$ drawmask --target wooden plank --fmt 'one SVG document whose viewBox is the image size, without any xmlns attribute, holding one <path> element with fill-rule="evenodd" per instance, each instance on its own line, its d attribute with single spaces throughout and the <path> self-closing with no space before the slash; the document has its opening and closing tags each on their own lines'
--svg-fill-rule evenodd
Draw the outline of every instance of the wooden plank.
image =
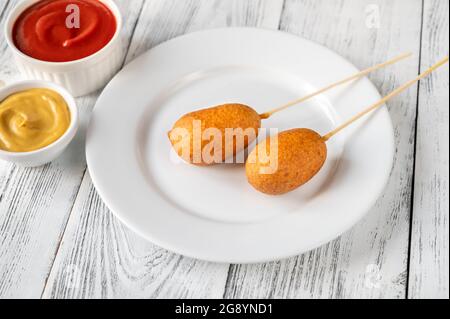
<svg viewBox="0 0 450 319">
<path fill-rule="evenodd" d="M 278 262 L 254 265 L 237 265 L 232 267 L 227 283 L 225 297 L 231 298 L 404 298 L 406 294 L 409 224 L 413 164 L 417 89 L 413 88 L 388 104 L 395 131 L 396 149 L 395 162 L 387 188 L 374 207 L 358 225 L 338 239 L 320 248 L 297 257 Z M 416 53 L 414 58 L 370 75 L 371 79 L 383 95 L 416 75 L 419 63 L 420 33 L 422 4 L 420 0 L 377 1 L 367 0 L 287 0 L 282 14 L 281 29 L 321 43 L 343 55 L 361 69 L 403 52 L 410 51 Z"/>
<path fill-rule="evenodd" d="M 81 120 L 80 132 L 64 154 L 58 160 L 39 168 L 22 168 L 6 162 L 0 162 L 0 298 L 35 298 L 40 297 L 57 251 L 71 210 L 82 180 L 86 167 L 84 153 L 84 132 L 91 109 L 99 93 L 94 93 L 89 96 L 77 99 Z M 128 48 L 128 43 L 141 8 L 142 1 L 130 1 L 118 1 L 126 18 L 126 22 L 124 34 L 125 41 L 124 45 Z M 0 37 L 0 78 L 9 81 L 20 78 L 12 61 L 11 53 L 7 50 L 4 37 Z M 6 15 L 18 1 L 11 0 L 0 24 L 2 30 Z"/>
<path fill-rule="evenodd" d="M 411 252 L 409 282 L 409 298 L 449 298 L 449 75 L 448 66 L 421 82 L 419 94 L 418 118 L 413 217 L 411 239 Z M 449 42 L 449 2 L 438 0 L 424 0 L 424 21 L 423 25 L 421 70 L 425 69 L 448 54 Z"/>
<path fill-rule="evenodd" d="M 0 21 L 2 21 L 3 20 L 4 12 L 9 3 L 9 0 L 5 0 L 0 3 Z"/>
<path fill-rule="evenodd" d="M 136 236 L 116 219 L 103 204 L 95 191 L 87 174 L 84 179 L 56 260 L 44 294 L 45 298 L 165 298 L 219 298 L 223 296 L 229 265 L 209 263 L 190 259 L 168 252 Z M 185 1 L 151 0 L 146 2 L 135 33 L 128 57 L 128 61 L 157 44 L 178 35 L 200 29 L 224 26 L 256 26 L 277 29 L 283 1 L 242 0 L 224 1 L 217 0 Z"/>
<path fill-rule="evenodd" d="M 6 83 L 19 78 L 19 75 L 15 66 L 11 63 L 12 59 L 12 55 L 7 48 L 7 44 L 3 35 L 4 26 L 7 17 L 9 13 L 18 1 L 19 0 L 9 0 L 3 2 L 0 5 L 0 23 L 2 35 L 0 38 L 0 79 Z"/>
<path fill-rule="evenodd" d="M 8 4 L 9 2 L 9 0 L 6 0 L 1 3 L 0 4 L 0 20 L 3 16 L 3 14 L 4 10 Z"/>
</svg>

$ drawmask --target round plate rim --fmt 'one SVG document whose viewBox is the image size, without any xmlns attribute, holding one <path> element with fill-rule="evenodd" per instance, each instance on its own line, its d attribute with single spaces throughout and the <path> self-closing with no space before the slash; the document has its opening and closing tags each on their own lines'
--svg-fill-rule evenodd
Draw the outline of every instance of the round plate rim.
<svg viewBox="0 0 450 319">
<path fill-rule="evenodd" d="M 326 236 L 307 249 L 300 251 L 293 250 L 264 257 L 234 258 L 231 256 L 211 256 L 194 250 L 188 250 L 175 246 L 156 237 L 149 233 L 143 231 L 134 223 L 127 219 L 125 215 L 117 211 L 114 206 L 108 203 L 106 190 L 101 187 L 100 177 L 91 169 L 94 165 L 94 160 L 91 156 L 89 150 L 89 141 L 91 134 L 92 124 L 90 121 L 87 132 L 86 145 L 86 159 L 92 182 L 101 198 L 111 211 L 119 220 L 136 233 L 155 244 L 176 253 L 189 257 L 212 262 L 227 263 L 240 263 L 244 264 L 274 261 L 287 258 L 292 257 L 319 247 L 340 236 L 351 228 L 361 219 L 362 219 L 373 206 L 388 182 L 390 174 L 390 169 L 383 177 L 383 181 L 379 183 L 377 195 L 373 196 L 372 200 L 367 202 L 361 213 L 355 218 L 348 223 L 347 227 L 343 227 L 334 233 Z M 195 31 L 163 42 L 142 54 L 129 63 L 126 67 L 136 63 L 156 49 L 177 41 L 201 34 L 227 31 L 232 32 L 239 32 L 243 30 L 255 32 L 265 32 L 289 37 L 293 40 L 300 40 L 310 43 L 327 51 L 356 70 L 358 69 L 351 62 L 332 50 L 322 45 L 310 40 L 302 38 L 287 32 L 250 27 L 229 27 L 227 28 L 219 28 Z M 379 110 L 388 116 L 391 136 L 389 144 L 386 151 L 389 155 L 390 162 L 387 166 L 392 168 L 394 157 L 394 138 L 393 127 L 386 106 Z M 106 87 L 100 95 L 93 110 L 93 114 L 107 92 L 114 80 L 123 71 L 120 71 Z M 378 96 L 380 96 L 375 86 L 369 80 L 369 85 L 371 85 L 376 92 Z"/>
</svg>

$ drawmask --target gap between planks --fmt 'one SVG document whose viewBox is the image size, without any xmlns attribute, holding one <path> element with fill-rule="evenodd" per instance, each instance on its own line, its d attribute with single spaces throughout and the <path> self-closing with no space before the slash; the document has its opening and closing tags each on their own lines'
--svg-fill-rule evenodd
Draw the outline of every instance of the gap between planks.
<svg viewBox="0 0 450 319">
<path fill-rule="evenodd" d="M 73 210 L 79 194 L 83 181 L 85 178 L 87 170 L 87 163 L 82 173 L 82 175 L 71 206 L 67 220 L 58 242 L 57 246 L 51 266 L 49 271 L 45 279 L 45 283 L 44 284 L 40 296 L 41 300 L 42 299 L 48 284 L 49 277 L 53 270 L 56 258 L 60 250 L 62 242 L 63 241 L 65 232 L 73 214 Z M 122 69 L 126 63 L 129 51 L 135 32 L 137 26 L 143 11 L 144 3 L 145 5 L 145 0 L 140 5 L 139 13 L 135 22 L 133 25 L 128 42 L 120 69 Z M 1 13 L 0 16 L 1 19 Z"/>
<path fill-rule="evenodd" d="M 410 275 L 412 239 L 413 224 L 414 206 L 414 196 L 415 186 L 416 168 L 417 140 L 419 111 L 420 85 L 420 80 L 417 84 L 417 93 L 416 106 L 415 128 L 413 156 L 413 167 L 412 172 L 413 172 L 411 184 L 411 202 L 409 224 L 408 252 L 406 274 L 405 295 L 405 299 L 409 299 L 409 289 Z M 421 70 L 422 54 L 424 19 L 425 0 L 422 0 L 421 27 L 420 31 L 419 54 L 419 62 L 417 74 L 420 74 Z"/>
<path fill-rule="evenodd" d="M 231 263 L 228 267 L 227 276 L 225 281 L 224 286 L 223 292 L 222 299 L 225 299 L 227 294 L 227 290 L 229 287 L 229 285 L 233 277 L 232 273 L 233 269 L 233 265 Z M 280 12 L 279 13 L 279 17 L 278 22 L 277 31 L 280 31 L 281 30 L 283 19 L 282 21 L 283 14 L 286 8 L 286 4 L 287 0 L 283 0 Z"/>
<path fill-rule="evenodd" d="M 6 2 L 3 6 L 1 11 L 0 12 L 0 21 L 2 20 L 7 8 L 10 2 L 10 0 L 6 0 Z"/>
<path fill-rule="evenodd" d="M 277 11 L 274 15 L 274 18 L 272 22 L 271 20 L 271 24 L 273 24 L 273 29 L 277 29 L 279 26 L 281 16 L 282 6 L 284 5 L 285 1 L 280 1 L 280 5 Z M 130 57 L 133 58 L 134 56 L 130 51 L 130 47 L 133 47 L 133 40 L 136 36 L 136 32 L 134 31 L 133 30 L 133 35 L 129 44 L 128 53 L 127 52 L 126 62 L 128 62 Z M 142 8 L 141 11 L 136 22 L 135 27 L 136 29 L 136 25 L 138 25 L 140 20 L 142 20 Z M 225 294 L 225 290 L 226 280 L 223 280 L 223 292 L 220 293 L 223 295 Z M 45 295 L 45 291 L 50 287 L 47 283 L 44 289 L 43 295 Z M 70 214 L 70 219 L 69 221 L 73 219 L 73 213 L 74 215 L 73 208 Z M 54 268 L 56 267 L 52 267 L 52 269 L 50 272 L 49 276 L 47 278 L 51 277 L 51 274 L 55 271 Z M 200 29 L 205 29 L 212 28 L 209 26 L 205 26 L 207 27 L 203 27 Z M 83 182 L 86 178 L 87 174 L 86 173 L 83 177 Z M 77 199 L 76 197 L 75 203 L 78 199 L 80 194 L 77 194 Z M 187 29 L 182 32 L 182 33 L 186 33 Z M 154 44 L 158 44 L 158 40 L 157 42 Z M 57 255 L 59 255 L 59 249 Z M 191 31 L 193 31 L 197 28 L 193 28 L 195 29 Z M 171 38 L 169 35 L 169 39 Z"/>
<path fill-rule="evenodd" d="M 371 218 L 380 214 L 367 214 L 366 219 L 345 236 L 319 249 L 286 262 L 282 261 L 277 264 L 248 267 L 238 266 L 235 288 L 239 291 L 245 290 L 245 293 L 253 293 L 259 298 L 259 292 L 266 286 L 274 286 L 266 288 L 276 290 L 276 295 L 271 290 L 269 296 L 276 296 L 287 295 L 292 297 L 317 295 L 324 296 L 364 296 L 360 293 L 366 293 L 372 297 L 392 296 L 399 298 L 405 298 L 405 283 L 407 259 L 410 213 L 410 196 L 412 172 L 413 142 L 415 131 L 415 115 L 411 114 L 416 110 L 413 106 L 416 101 L 416 91 L 409 96 L 396 101 L 396 106 L 404 106 L 408 114 L 404 114 L 401 108 L 392 108 L 394 119 L 398 121 L 396 129 L 403 134 L 396 136 L 398 142 L 397 163 L 408 160 L 407 165 L 406 178 L 397 182 L 397 178 L 405 174 L 403 166 L 395 165 L 390 186 L 401 187 L 401 191 L 394 191 L 400 195 L 405 192 L 406 197 L 395 200 L 385 193 L 379 200 L 379 204 L 372 209 L 372 213 L 382 213 L 382 219 L 375 217 L 376 221 Z M 404 44 L 415 52 L 419 52 L 419 33 L 421 26 L 421 1 L 415 1 L 408 12 L 414 14 L 414 30 L 414 36 L 407 38 L 403 37 L 402 45 L 390 44 L 390 38 L 381 42 L 374 38 L 374 42 L 377 46 L 377 51 L 384 52 L 383 45 L 393 48 L 404 50 Z M 373 289 L 371 291 L 365 289 L 360 277 L 364 278 L 364 265 L 357 260 L 355 266 L 348 266 L 348 262 L 355 261 L 355 253 L 364 258 L 364 263 L 371 262 L 380 267 L 384 278 L 382 283 L 389 291 L 377 292 Z M 384 81 L 378 86 L 381 91 L 389 91 L 393 88 L 389 85 L 399 84 L 415 76 L 416 69 L 420 62 L 417 56 L 410 64 L 412 72 L 408 71 L 396 74 L 391 72 L 382 77 L 372 76 L 374 80 Z M 308 8 L 312 10 L 323 10 L 326 16 L 336 18 L 329 23 L 344 28 L 349 26 L 339 18 L 336 11 L 330 9 L 329 2 L 303 1 L 296 2 L 292 1 L 290 5 L 297 5 L 297 10 Z M 369 40 L 370 33 L 364 34 L 364 38 L 358 37 L 357 30 L 354 37 L 350 38 L 342 37 L 344 39 L 322 36 L 322 42 L 329 43 L 328 47 L 340 47 L 343 55 L 347 57 L 345 46 L 349 46 L 355 40 L 364 43 Z M 385 12 L 384 35 L 391 29 L 388 23 L 397 19 L 403 11 L 401 7 L 406 1 L 398 2 L 394 9 L 390 10 L 390 3 L 384 0 L 381 4 Z M 305 282 L 311 275 L 319 277 L 330 270 L 334 273 L 326 276 L 328 281 L 333 279 L 331 288 L 335 289 L 336 293 L 326 285 L 322 286 L 318 284 Z M 312 23 L 305 18 L 305 22 L 292 12 L 288 4 L 289 12 L 292 16 L 294 34 L 297 29 L 309 31 L 304 23 Z M 370 227 L 370 235 L 373 240 L 370 244 L 367 240 L 363 244 L 359 245 L 354 242 L 356 237 L 352 234 L 356 231 L 356 236 L 365 234 L 363 227 Z M 408 19 L 404 16 L 403 22 L 396 23 L 392 26 L 397 33 L 407 27 Z M 309 266 L 319 272 L 310 273 L 296 268 L 297 261 L 305 267 Z M 388 260 L 393 254 L 392 247 L 396 248 L 401 244 L 401 257 L 395 256 L 394 261 Z M 283 288 L 286 284 L 285 280 L 292 280 L 293 290 L 299 293 L 294 294 L 290 293 L 292 288 L 287 289 Z M 283 271 L 292 271 L 291 276 L 278 275 L 280 265 L 284 266 Z M 337 9 L 343 10 L 345 0 L 333 2 Z M 321 38 L 310 31 L 306 36 L 317 42 L 316 38 Z M 362 254 L 357 251 L 363 248 L 373 248 L 367 253 Z M 324 261 L 322 269 L 317 267 L 316 261 Z M 348 1 L 346 9 L 352 4 L 358 4 L 358 1 Z M 344 279 L 340 276 L 349 270 L 354 273 L 346 275 Z M 404 116 L 408 116 L 408 124 L 402 124 Z M 392 218 L 393 226 L 384 225 L 391 220 L 384 218 Z M 314 259 L 314 264 L 304 260 L 304 258 Z M 342 259 L 337 258 L 343 253 L 349 253 Z M 267 280 L 266 285 L 260 284 L 259 280 Z M 338 273 L 335 266 L 336 262 L 340 263 Z M 227 296 L 236 296 L 236 292 L 232 291 Z M 243 278 L 253 274 L 255 278 L 243 279 Z M 350 13 L 343 18 L 352 19 Z M 300 287 L 294 287 L 301 282 L 305 284 Z M 364 59 L 355 55 L 354 60 Z M 264 277 L 255 275 L 263 272 Z M 274 278 L 278 281 L 269 283 Z M 387 17 L 387 13 L 394 14 Z M 346 280 L 343 287 L 342 280 Z M 296 266 L 291 267 L 294 261 Z M 390 250 L 385 250 L 387 245 Z M 354 294 L 356 289 L 359 294 Z M 357 247 L 353 248 L 352 243 Z M 377 246 L 373 247 L 374 242 Z"/>
</svg>

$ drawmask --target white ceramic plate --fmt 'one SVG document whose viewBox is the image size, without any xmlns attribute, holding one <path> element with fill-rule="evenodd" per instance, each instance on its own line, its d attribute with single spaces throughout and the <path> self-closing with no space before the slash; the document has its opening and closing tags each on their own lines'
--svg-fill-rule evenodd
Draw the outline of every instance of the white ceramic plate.
<svg viewBox="0 0 450 319">
<path fill-rule="evenodd" d="M 386 108 L 381 109 L 328 142 L 329 157 L 320 174 L 302 188 L 281 197 L 267 196 L 257 192 L 247 182 L 243 165 L 221 165 L 210 167 L 194 167 L 176 160 L 166 134 L 178 117 L 190 111 L 223 103 L 238 102 L 250 105 L 261 113 L 356 72 L 356 68 L 340 56 L 319 45 L 285 33 L 246 28 L 227 28 L 193 33 L 166 42 L 143 55 L 125 67 L 104 90 L 93 112 L 87 139 L 87 161 L 92 180 L 103 200 L 122 222 L 149 240 L 165 248 L 184 255 L 210 261 L 240 263 L 269 261 L 295 255 L 315 248 L 335 238 L 353 226 L 373 205 L 385 186 L 392 166 L 394 147 L 393 128 Z M 265 127 L 283 130 L 298 127 L 309 127 L 323 134 L 381 97 L 369 80 L 364 79 L 328 93 L 307 103 L 293 107 L 263 123 Z"/>
</svg>

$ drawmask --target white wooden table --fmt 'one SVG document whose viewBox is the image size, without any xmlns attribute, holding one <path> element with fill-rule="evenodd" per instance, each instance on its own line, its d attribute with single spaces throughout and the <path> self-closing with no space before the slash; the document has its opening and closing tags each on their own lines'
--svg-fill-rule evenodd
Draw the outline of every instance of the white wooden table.
<svg viewBox="0 0 450 319">
<path fill-rule="evenodd" d="M 214 264 L 182 257 L 155 246 L 139 237 L 120 223 L 109 211 L 95 191 L 86 167 L 84 145 L 84 128 L 99 93 L 78 99 L 83 126 L 75 141 L 60 159 L 41 168 L 22 168 L 0 161 L 0 298 L 7 298 L 223 298 L 449 298 L 449 73 L 446 67 L 388 104 L 395 128 L 396 158 L 390 181 L 383 195 L 364 220 L 338 239 L 318 249 L 291 259 L 264 264 L 248 265 Z M 126 50 L 125 63 L 158 44 L 179 35 L 201 29 L 231 26 L 254 26 L 269 29 L 280 29 L 323 44 L 347 58 L 361 69 L 382 61 L 400 52 L 415 52 L 414 58 L 372 74 L 370 78 L 383 94 L 416 75 L 421 70 L 449 53 L 449 0 L 137 0 L 116 0 L 121 7 L 125 20 Z M 14 65 L 2 34 L 0 38 L 0 78 L 7 82 L 21 78 Z M 0 0 L 0 26 L 3 31 L 6 15 L 19 0 Z"/>
</svg>

